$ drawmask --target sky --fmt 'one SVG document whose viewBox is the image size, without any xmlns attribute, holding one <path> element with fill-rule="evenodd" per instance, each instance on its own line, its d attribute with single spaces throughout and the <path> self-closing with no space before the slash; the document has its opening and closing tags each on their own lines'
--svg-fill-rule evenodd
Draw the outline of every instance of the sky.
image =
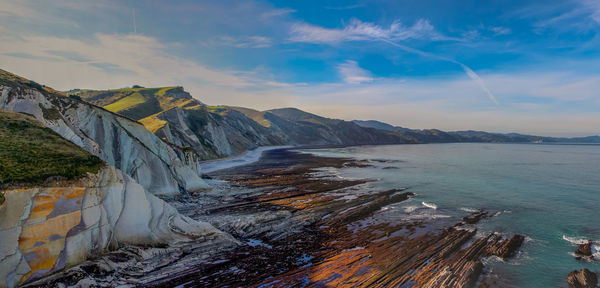
<svg viewBox="0 0 600 288">
<path fill-rule="evenodd" d="M 482 130 L 494 132 L 514 132 L 550 136 L 600 135 L 600 1 L 590 0 L 555 1 L 431 1 L 427 0 L 409 1 L 308 1 L 158 1 L 124 0 L 67 1 L 0 0 L 0 68 L 60 90 L 79 88 L 104 89 L 128 87 L 135 84 L 150 87 L 181 85 L 196 98 L 211 105 L 237 105 L 261 110 L 284 107 L 295 107 L 324 116 L 342 119 L 373 119 L 408 128 L 454 130 Z"/>
</svg>

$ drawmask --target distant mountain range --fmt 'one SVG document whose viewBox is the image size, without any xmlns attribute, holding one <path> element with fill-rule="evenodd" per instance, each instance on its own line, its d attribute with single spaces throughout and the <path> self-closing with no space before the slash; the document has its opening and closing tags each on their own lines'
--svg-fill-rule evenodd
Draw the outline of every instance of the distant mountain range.
<svg viewBox="0 0 600 288">
<path fill-rule="evenodd" d="M 535 143 L 539 142 L 554 143 L 600 143 L 600 136 L 572 137 L 574 138 L 558 137 L 550 137 L 530 135 L 515 133 L 508 133 L 504 134 L 470 130 L 464 131 L 456 131 L 444 132 L 437 130 L 418 130 L 395 126 L 375 120 L 353 120 L 353 122 L 361 126 L 373 128 L 393 132 L 403 132 L 410 133 L 410 132 L 418 134 L 423 133 L 427 133 L 427 131 L 435 131 L 445 133 L 449 136 L 458 136 L 456 143 L 457 142 L 506 142 L 510 143 L 519 142 L 530 142 Z"/>
<path fill-rule="evenodd" d="M 477 142 L 512 143 L 561 142 L 600 143 L 600 136 L 573 138 L 559 138 L 517 134 L 504 134 L 479 131 L 456 131 L 448 132 L 435 129 L 418 130 L 395 126 L 375 120 L 359 120 L 347 121 L 323 117 L 294 108 L 284 108 L 261 111 L 248 108 L 232 106 L 215 106 L 207 105 L 194 98 L 181 87 L 168 87 L 148 88 L 139 87 L 111 90 L 72 90 L 65 93 L 142 123 L 150 131 L 168 143 L 179 147 L 192 149 L 203 159 L 212 159 L 234 155 L 258 146 L 277 145 L 360 145 L 428 143 Z"/>
<path fill-rule="evenodd" d="M 347 121 L 323 117 L 294 108 L 285 108 L 260 111 L 248 108 L 232 106 L 215 106 L 207 105 L 193 97 L 180 86 L 149 88 L 140 87 L 105 90 L 94 90 L 76 89 L 64 92 L 60 92 L 4 71 L 0 80 L 0 84 L 30 88 L 52 95 L 53 99 L 61 98 L 78 103 L 87 103 L 88 107 L 97 107 L 143 125 L 149 132 L 173 149 L 183 162 L 187 162 L 185 153 L 195 153 L 193 159 L 206 160 L 235 155 L 259 146 L 280 145 L 361 145 L 425 143 L 480 142 L 510 143 L 555 142 L 580 143 L 600 143 L 600 136 L 569 138 L 542 137 L 530 135 L 490 133 L 481 131 L 458 131 L 448 132 L 435 129 L 418 130 L 395 126 L 375 120 L 364 121 L 360 120 Z M 74 105 L 69 106 L 60 101 L 53 100 L 43 105 L 53 105 L 65 117 L 77 111 L 66 111 Z M 86 133 L 101 133 L 97 131 L 86 131 L 79 134 L 85 138 Z M 103 145 L 119 145 L 114 143 L 103 143 Z M 122 163 L 124 159 L 118 158 L 118 163 Z M 48 107 L 43 111 L 54 111 Z M 121 135 L 114 131 L 111 135 Z"/>
</svg>

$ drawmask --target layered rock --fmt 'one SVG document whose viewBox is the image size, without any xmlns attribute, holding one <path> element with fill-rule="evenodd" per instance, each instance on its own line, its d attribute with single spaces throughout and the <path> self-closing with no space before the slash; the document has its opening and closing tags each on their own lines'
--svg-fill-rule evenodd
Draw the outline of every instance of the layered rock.
<svg viewBox="0 0 600 288">
<path fill-rule="evenodd" d="M 94 175 L 79 180 L 55 182 L 41 187 L 14 189 L 2 191 L 7 199 L 0 207 L 0 276 L 0 287 L 12 287 L 36 279 L 81 262 L 91 255 L 96 255 L 124 243 L 140 245 L 168 245 L 195 240 L 202 241 L 208 237 L 229 243 L 236 241 L 209 224 L 196 221 L 178 213 L 176 209 L 147 191 L 130 177 L 117 169 L 107 166 Z"/>
<path fill-rule="evenodd" d="M 172 194 L 177 193 L 181 190 L 195 190 L 209 188 L 199 176 L 197 154 L 192 151 L 178 148 L 161 140 L 136 121 L 131 120 L 90 104 L 42 89 L 27 87 L 18 83 L 6 82 L 0 84 L 0 108 L 20 112 L 31 114 L 45 125 L 62 136 L 121 170 L 134 179 L 150 192 L 157 194 Z"/>
<path fill-rule="evenodd" d="M 586 268 L 584 268 L 579 271 L 573 271 L 569 273 L 568 278 L 569 287 L 574 288 L 594 288 L 598 286 L 598 281 L 596 273 L 592 272 Z"/>
<path fill-rule="evenodd" d="M 153 132 L 159 137 L 178 146 L 190 147 L 204 159 L 211 159 L 239 154 L 247 150 L 262 146 L 281 145 L 289 142 L 283 133 L 271 130 L 261 125 L 235 110 L 228 110 L 222 114 L 210 113 L 204 106 L 194 106 L 192 107 L 178 107 L 162 112 L 140 121 L 144 124 L 161 121 L 162 125 Z"/>
</svg>

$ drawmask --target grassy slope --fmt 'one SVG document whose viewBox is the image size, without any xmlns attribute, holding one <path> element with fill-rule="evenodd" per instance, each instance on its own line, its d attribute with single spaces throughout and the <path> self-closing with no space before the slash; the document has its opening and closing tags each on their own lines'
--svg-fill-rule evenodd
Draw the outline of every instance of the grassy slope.
<svg viewBox="0 0 600 288">
<path fill-rule="evenodd" d="M 42 126 L 42 124 L 32 117 L 24 114 L 8 111 L 0 110 L 0 185 L 11 184 L 38 184 L 52 176 L 59 176 L 69 179 L 74 179 L 84 176 L 87 172 L 96 173 L 103 164 L 101 160 L 57 134 L 50 129 Z"/>
<path fill-rule="evenodd" d="M 265 111 L 265 112 L 271 113 L 285 119 L 296 122 L 308 122 L 324 126 L 329 127 L 336 125 L 343 121 L 338 119 L 334 119 L 322 117 L 317 115 L 313 114 L 294 108 L 282 108 L 278 109 L 274 109 Z"/>
<path fill-rule="evenodd" d="M 177 107 L 183 107 L 195 100 L 183 98 L 170 97 L 166 95 L 170 90 L 181 89 L 181 87 L 159 87 L 157 88 L 127 88 L 108 90 L 77 90 L 71 91 L 68 93 L 76 95 L 87 101 L 103 107 L 108 110 L 128 117 L 136 120 L 140 120 L 170 109 Z M 147 128 L 156 132 L 157 122 Z"/>
<path fill-rule="evenodd" d="M 272 123 L 269 120 L 264 118 L 266 112 L 262 111 L 258 111 L 253 109 L 241 107 L 234 106 L 230 106 L 229 108 L 235 110 L 237 110 L 256 122 L 265 127 L 271 127 Z"/>
<path fill-rule="evenodd" d="M 146 99 L 139 93 L 135 92 L 135 93 L 129 95 L 116 101 L 111 104 L 104 106 L 104 108 L 110 111 L 117 113 L 123 110 L 125 110 L 137 105 L 142 104 L 146 102 Z"/>
</svg>

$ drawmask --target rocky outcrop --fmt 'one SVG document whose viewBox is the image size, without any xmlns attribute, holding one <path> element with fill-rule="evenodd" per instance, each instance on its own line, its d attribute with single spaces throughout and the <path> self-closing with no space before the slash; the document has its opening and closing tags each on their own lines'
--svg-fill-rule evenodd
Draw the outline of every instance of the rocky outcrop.
<svg viewBox="0 0 600 288">
<path fill-rule="evenodd" d="M 196 153 L 170 145 L 158 138 L 139 123 L 90 104 L 41 89 L 26 87 L 15 83 L 0 85 L 0 108 L 20 112 L 31 114 L 45 125 L 62 136 L 112 165 L 118 168 L 138 182 L 149 191 L 156 194 L 172 194 L 177 193 L 181 190 L 195 190 L 209 188 L 199 176 Z"/>
<path fill-rule="evenodd" d="M 84 179 L 51 183 L 43 187 L 16 189 L 2 191 L 7 199 L 0 207 L 0 278 L 0 287 L 13 287 L 23 283 L 37 279 L 81 262 L 91 255 L 95 255 L 125 243 L 140 245 L 173 245 L 186 241 L 202 241 L 209 238 L 232 243 L 236 241 L 209 224 L 193 220 L 178 213 L 176 209 L 147 191 L 130 177 L 113 167 L 107 166 L 94 175 L 90 174 Z"/>
<path fill-rule="evenodd" d="M 596 273 L 592 272 L 586 268 L 584 268 L 579 271 L 575 270 L 569 273 L 568 278 L 569 287 L 574 288 L 594 288 L 598 286 L 598 281 Z"/>
<path fill-rule="evenodd" d="M 579 245 L 575 252 L 575 253 L 578 257 L 586 256 L 584 257 L 592 257 L 592 242 L 590 241 L 587 242 Z"/>
<path fill-rule="evenodd" d="M 518 235 L 513 235 L 510 239 L 502 240 L 501 241 L 499 237 L 494 240 L 494 242 L 489 245 L 487 250 L 489 254 L 497 256 L 505 259 L 513 256 L 520 247 L 524 241 L 526 237 L 516 234 Z"/>
</svg>

